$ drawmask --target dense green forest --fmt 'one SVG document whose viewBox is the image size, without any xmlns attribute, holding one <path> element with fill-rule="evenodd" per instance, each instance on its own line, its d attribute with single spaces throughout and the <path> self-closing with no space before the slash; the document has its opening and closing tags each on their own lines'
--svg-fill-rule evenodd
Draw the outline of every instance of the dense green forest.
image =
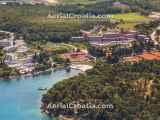
<svg viewBox="0 0 160 120">
<path fill-rule="evenodd" d="M 136 12 L 146 13 L 153 10 L 155 11 L 160 10 L 160 1 L 158 0 L 124 0 L 86 0 L 79 0 L 81 1 L 73 0 L 61 0 L 57 2 L 60 3 L 53 6 L 55 7 L 53 7 L 55 11 L 65 13 L 70 13 L 83 14 L 87 13 L 96 14 L 102 14 L 117 13 L 133 11 Z M 113 5 L 114 2 L 121 2 L 121 3 L 129 6 L 130 7 L 125 6 L 115 7 Z"/>
<path fill-rule="evenodd" d="M 85 120 L 159 120 L 160 105 L 160 61 L 140 61 L 142 62 L 132 64 L 128 63 L 120 63 L 112 65 L 107 64 L 100 61 L 98 61 L 94 69 L 90 70 L 85 74 L 81 74 L 78 76 L 65 80 L 54 85 L 43 97 L 42 102 L 44 103 L 43 110 L 48 110 L 50 116 L 55 115 L 61 115 L 59 114 L 66 115 L 75 116 L 73 109 L 61 109 L 63 108 L 55 109 L 47 109 L 46 105 L 51 104 L 58 104 L 62 103 L 65 104 L 74 102 L 78 102 L 79 104 L 90 103 L 98 105 L 102 103 L 107 104 L 114 104 L 114 110 L 98 109 L 79 109 L 77 115 L 79 117 Z"/>
<path fill-rule="evenodd" d="M 56 42 L 67 41 L 69 40 L 71 36 L 80 34 L 80 29 L 89 29 L 93 27 L 93 26 L 98 23 L 95 21 L 86 22 L 82 22 L 75 20 L 62 20 L 48 19 L 47 16 L 52 8 L 52 7 L 41 5 L 34 6 L 30 5 L 25 5 L 21 6 L 17 5 L 0 5 L 0 29 L 16 33 L 17 36 L 23 36 L 25 40 L 32 40 L 30 41 L 36 40 L 40 41 L 41 40 L 46 40 Z"/>
<path fill-rule="evenodd" d="M 58 6 L 58 10 L 65 12 L 71 11 L 74 12 L 79 13 L 88 12 L 97 13 L 101 13 L 118 12 L 113 9 L 113 12 L 112 9 L 112 3 L 115 2 L 121 2 L 130 5 L 132 11 L 133 10 L 159 10 L 160 8 L 160 1 L 158 0 L 55 0 Z M 26 0 L 19 0 L 22 1 L 26 1 L 27 4 L 30 1 Z M 67 8 L 68 10 L 65 11 L 63 10 Z M 54 2 L 52 5 L 55 6 Z M 29 0 L 31 1 L 33 0 Z M 61 6 L 63 7 L 60 7 Z"/>
<path fill-rule="evenodd" d="M 160 1 L 152 0 L 153 1 L 147 0 L 138 1 L 134 0 L 122 0 L 121 2 L 129 6 L 129 8 L 127 7 L 113 7 L 112 5 L 116 0 L 105 1 L 94 2 L 90 1 L 93 3 L 88 2 L 88 4 L 80 4 L 82 3 L 74 4 L 59 4 L 51 6 L 39 5 L 32 5 L 26 4 L 22 5 L 14 4 L 4 5 L 0 5 L 0 29 L 8 31 L 15 32 L 17 36 L 23 36 L 25 40 L 47 40 L 55 42 L 67 41 L 69 40 L 71 36 L 75 36 L 80 35 L 80 29 L 87 29 L 85 30 L 92 28 L 95 24 L 99 24 L 98 23 L 97 21 L 88 21 L 82 22 L 74 20 L 63 20 L 47 19 L 48 14 L 51 13 L 51 14 L 68 13 L 84 14 L 88 13 L 96 15 L 99 14 L 105 14 L 131 12 L 140 12 L 144 14 L 148 13 L 152 10 L 159 10 L 159 6 L 158 2 Z"/>
<path fill-rule="evenodd" d="M 116 13 L 132 11 L 144 12 L 149 11 L 156 10 L 160 10 L 160 1 L 158 0 L 86 0 L 88 1 L 84 0 L 61 0 L 59 3 L 54 6 L 55 10 L 59 12 L 63 12 L 68 13 L 68 12 L 80 14 L 84 13 L 101 14 Z M 129 6 L 129 8 L 125 6 L 118 7 L 114 7 L 113 4 L 115 2 L 120 2 Z"/>
</svg>

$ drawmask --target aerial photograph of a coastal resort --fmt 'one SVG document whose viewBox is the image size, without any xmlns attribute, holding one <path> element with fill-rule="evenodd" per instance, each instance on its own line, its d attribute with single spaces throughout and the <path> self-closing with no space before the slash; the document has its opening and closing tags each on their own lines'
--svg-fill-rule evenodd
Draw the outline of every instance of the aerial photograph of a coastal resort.
<svg viewBox="0 0 160 120">
<path fill-rule="evenodd" d="M 160 120 L 160 0 L 0 0 L 0 120 Z"/>
</svg>

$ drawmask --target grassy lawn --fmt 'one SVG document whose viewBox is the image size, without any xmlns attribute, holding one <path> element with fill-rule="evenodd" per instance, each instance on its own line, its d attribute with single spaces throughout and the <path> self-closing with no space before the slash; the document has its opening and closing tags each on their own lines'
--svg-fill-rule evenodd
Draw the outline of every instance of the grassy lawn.
<svg viewBox="0 0 160 120">
<path fill-rule="evenodd" d="M 128 22 L 127 23 L 121 24 L 118 25 L 119 28 L 130 29 L 134 29 L 136 24 L 138 23 Z"/>
<path fill-rule="evenodd" d="M 121 23 L 117 26 L 120 28 L 129 29 L 134 29 L 135 25 L 142 22 L 147 22 L 151 20 L 148 18 L 148 17 L 140 15 L 141 14 L 135 13 L 126 13 L 122 14 L 115 14 L 111 16 L 112 19 L 119 20 L 123 20 L 124 22 L 125 23 Z"/>
<path fill-rule="evenodd" d="M 76 47 L 77 48 L 81 49 L 81 50 L 89 48 L 87 47 L 89 46 L 85 43 L 81 42 L 82 43 L 78 42 L 80 43 L 72 42 L 74 43 L 69 43 L 72 45 Z"/>
<path fill-rule="evenodd" d="M 33 42 L 31 47 L 32 51 L 35 51 L 33 52 L 39 51 L 39 45 L 41 49 L 46 50 L 49 52 L 55 52 L 60 53 L 58 52 L 63 53 L 68 52 L 74 50 L 76 47 L 75 46 L 63 43 L 55 43 L 51 42 L 43 43 Z"/>
<path fill-rule="evenodd" d="M 126 22 L 140 22 L 149 21 L 150 19 L 148 17 L 140 15 L 137 13 L 126 13 L 122 14 L 115 14 L 111 16 L 112 19 L 121 20 L 121 19 L 125 21 Z"/>
</svg>

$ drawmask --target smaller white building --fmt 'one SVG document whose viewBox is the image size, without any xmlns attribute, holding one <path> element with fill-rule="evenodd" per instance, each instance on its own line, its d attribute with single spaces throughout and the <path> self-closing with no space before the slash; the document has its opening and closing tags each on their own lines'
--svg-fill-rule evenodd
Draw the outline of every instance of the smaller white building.
<svg viewBox="0 0 160 120">
<path fill-rule="evenodd" d="M 3 33 L 7 35 L 7 37 L 6 35 L 3 39 L 3 36 L 0 40 L 0 47 L 2 48 L 6 47 L 13 46 L 14 40 L 14 34 L 9 32 L 4 31 L 0 31 L 0 33 Z"/>
</svg>

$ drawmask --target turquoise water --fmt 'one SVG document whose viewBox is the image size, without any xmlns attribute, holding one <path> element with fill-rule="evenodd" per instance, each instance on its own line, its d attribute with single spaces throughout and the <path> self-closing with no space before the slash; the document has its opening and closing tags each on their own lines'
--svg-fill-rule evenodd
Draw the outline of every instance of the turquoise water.
<svg viewBox="0 0 160 120">
<path fill-rule="evenodd" d="M 40 105 L 41 97 L 44 92 L 40 91 L 38 91 L 38 88 L 42 87 L 43 88 L 50 88 L 54 84 L 61 80 L 71 77 L 78 74 L 80 72 L 77 70 L 72 70 L 68 73 L 64 70 L 61 70 L 41 75 L 34 77 L 30 77 L 22 78 L 18 80 L 0 80 L 0 120 L 51 120 L 46 116 L 40 113 Z"/>
</svg>

